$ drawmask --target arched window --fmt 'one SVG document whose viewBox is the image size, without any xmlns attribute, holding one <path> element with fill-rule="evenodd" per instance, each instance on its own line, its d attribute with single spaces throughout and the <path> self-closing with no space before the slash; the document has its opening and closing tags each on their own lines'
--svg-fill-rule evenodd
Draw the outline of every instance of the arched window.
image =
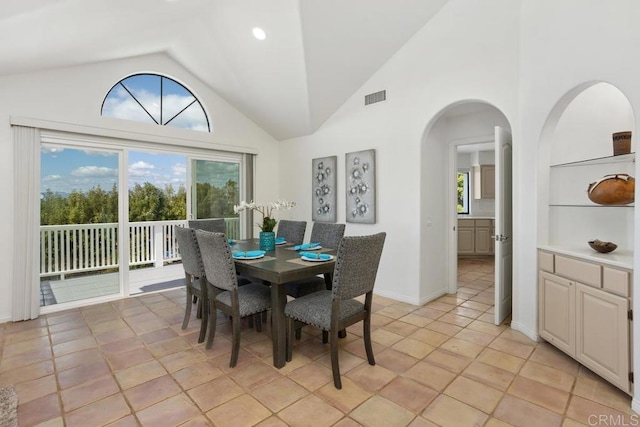
<svg viewBox="0 0 640 427">
<path fill-rule="evenodd" d="M 192 92 L 179 83 L 167 77 L 154 74 L 136 74 L 123 79 L 112 87 L 103 101 L 101 115 L 142 122 L 153 123 L 164 126 L 169 126 L 207 132 L 211 131 L 210 123 L 202 105 Z"/>
</svg>

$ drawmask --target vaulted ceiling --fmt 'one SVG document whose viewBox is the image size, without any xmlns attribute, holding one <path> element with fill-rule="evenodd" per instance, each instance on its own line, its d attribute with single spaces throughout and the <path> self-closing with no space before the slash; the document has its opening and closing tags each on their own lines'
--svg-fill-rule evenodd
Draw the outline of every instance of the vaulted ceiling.
<svg viewBox="0 0 640 427">
<path fill-rule="evenodd" d="M 161 52 L 165 52 L 277 139 L 281 140 L 312 133 L 333 113 L 404 44 L 437 13 L 447 0 L 99 0 L 2 0 L 0 13 L 0 76 Z M 268 38 L 260 42 L 251 34 L 254 27 L 265 29 Z"/>
</svg>

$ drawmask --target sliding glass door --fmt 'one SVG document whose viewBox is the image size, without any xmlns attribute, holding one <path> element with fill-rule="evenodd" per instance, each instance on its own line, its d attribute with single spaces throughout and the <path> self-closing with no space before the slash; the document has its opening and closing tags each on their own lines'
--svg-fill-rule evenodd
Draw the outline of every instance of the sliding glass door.
<svg viewBox="0 0 640 427">
<path fill-rule="evenodd" d="M 225 218 L 227 228 L 227 234 L 229 238 L 237 239 L 245 236 L 242 232 L 238 215 L 234 213 L 233 206 L 240 202 L 242 185 L 241 178 L 241 157 L 235 158 L 206 159 L 193 157 L 189 158 L 190 178 L 190 208 L 189 219 Z"/>
<path fill-rule="evenodd" d="M 106 296 L 121 294 L 119 237 L 119 166 L 121 153 L 115 151 L 67 147 L 59 145 L 43 144 L 41 148 L 40 273 L 40 305 L 45 306 L 72 302 Z"/>
</svg>

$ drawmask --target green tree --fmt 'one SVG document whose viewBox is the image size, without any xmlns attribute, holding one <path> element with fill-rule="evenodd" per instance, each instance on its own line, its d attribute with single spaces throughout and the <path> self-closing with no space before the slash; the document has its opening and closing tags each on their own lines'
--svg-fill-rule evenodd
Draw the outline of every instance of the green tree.
<svg viewBox="0 0 640 427">
<path fill-rule="evenodd" d="M 159 188 L 146 181 L 142 186 L 139 184 L 135 184 L 134 188 L 129 191 L 129 219 L 131 222 L 144 221 L 158 221 L 162 219 L 167 200 L 165 193 Z"/>
</svg>

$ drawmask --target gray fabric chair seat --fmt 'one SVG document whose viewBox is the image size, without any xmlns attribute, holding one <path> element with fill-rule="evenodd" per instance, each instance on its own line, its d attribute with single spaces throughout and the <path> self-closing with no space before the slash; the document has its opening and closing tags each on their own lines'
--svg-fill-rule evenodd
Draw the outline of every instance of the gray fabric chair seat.
<svg viewBox="0 0 640 427">
<path fill-rule="evenodd" d="M 285 307 L 285 315 L 296 320 L 324 330 L 329 330 L 331 323 L 332 291 L 327 290 L 323 290 L 296 299 L 287 303 Z M 353 299 L 340 301 L 340 307 L 339 320 L 342 321 L 364 310 L 364 304 L 357 300 Z"/>
<path fill-rule="evenodd" d="M 262 312 L 271 307 L 271 294 L 269 288 L 261 284 L 249 283 L 238 288 L 239 313 L 241 317 L 243 317 Z M 216 301 L 228 306 L 231 306 L 231 293 L 227 290 L 216 295 Z"/>
</svg>

